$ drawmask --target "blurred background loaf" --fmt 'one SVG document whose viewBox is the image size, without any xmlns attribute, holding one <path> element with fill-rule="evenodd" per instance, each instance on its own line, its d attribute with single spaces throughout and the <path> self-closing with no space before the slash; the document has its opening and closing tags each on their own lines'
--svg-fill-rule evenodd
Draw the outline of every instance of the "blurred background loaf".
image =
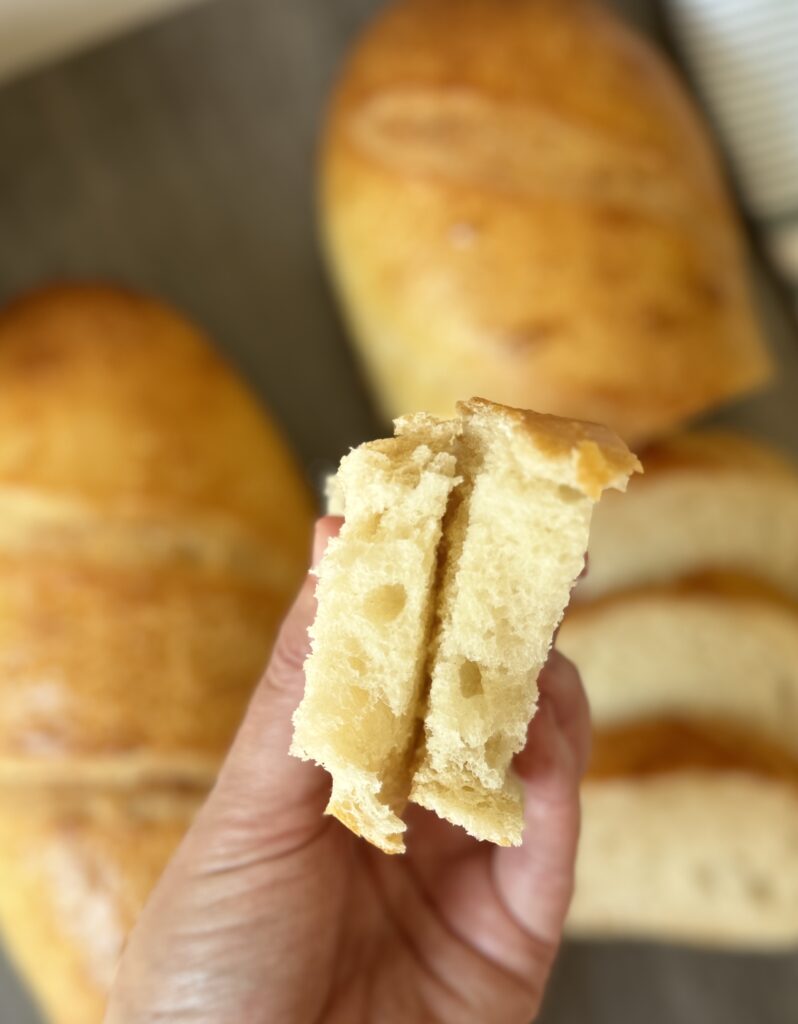
<svg viewBox="0 0 798 1024">
<path fill-rule="evenodd" d="M 56 1024 L 90 1024 L 101 1019 L 104 998 L 126 932 L 217 770 L 265 662 L 276 628 L 305 570 L 312 504 L 291 455 L 268 417 L 203 336 L 177 313 L 150 299 L 111 287 L 62 285 L 27 294 L 0 313 L 0 923 L 9 949 Z"/>
<path fill-rule="evenodd" d="M 739 229 L 711 142 L 691 101 L 662 57 L 603 6 L 586 0 L 397 0 L 374 20 L 346 62 L 332 102 L 322 153 L 320 204 L 326 255 L 361 359 L 383 413 L 392 416 L 419 409 L 450 415 L 456 399 L 475 393 L 503 403 L 606 423 L 631 442 L 662 433 L 688 417 L 765 382 L 769 364 L 749 301 Z"/>
</svg>

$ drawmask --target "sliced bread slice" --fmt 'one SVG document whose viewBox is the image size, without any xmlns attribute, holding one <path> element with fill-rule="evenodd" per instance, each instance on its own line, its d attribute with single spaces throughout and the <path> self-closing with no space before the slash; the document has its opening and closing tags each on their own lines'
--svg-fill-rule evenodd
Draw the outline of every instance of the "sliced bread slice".
<svg viewBox="0 0 798 1024">
<path fill-rule="evenodd" d="M 576 888 L 568 923 L 569 933 L 582 936 L 643 936 L 702 945 L 774 948 L 798 944 L 798 787 L 794 783 L 748 772 L 683 772 L 588 782 L 582 788 L 583 819 L 576 875 Z"/>
<path fill-rule="evenodd" d="M 559 634 L 558 646 L 579 668 L 590 700 L 594 724 L 599 727 L 668 715 L 699 719 L 718 719 L 741 724 L 763 738 L 769 738 L 790 750 L 798 751 L 798 604 L 748 580 L 724 577 L 710 577 L 684 585 L 641 588 L 585 605 L 572 606 Z"/>
<path fill-rule="evenodd" d="M 611 494 L 595 513 L 590 540 L 590 572 L 576 590 L 576 598 L 592 599 L 623 588 L 674 580 L 708 568 L 742 573 L 762 578 L 798 599 L 798 468 L 765 445 L 732 433 L 709 432 L 680 435 L 651 448 L 642 456 L 646 475 L 634 481 L 621 501 Z"/>
</svg>

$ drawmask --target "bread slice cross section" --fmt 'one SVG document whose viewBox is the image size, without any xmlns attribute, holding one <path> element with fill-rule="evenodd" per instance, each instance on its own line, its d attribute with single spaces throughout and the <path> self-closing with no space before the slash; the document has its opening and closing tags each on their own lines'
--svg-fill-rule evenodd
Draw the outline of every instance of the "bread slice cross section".
<svg viewBox="0 0 798 1024">
<path fill-rule="evenodd" d="M 523 828 L 521 794 L 510 763 L 523 745 L 537 699 L 536 681 L 584 560 L 592 508 L 606 487 L 624 488 L 638 461 L 613 433 L 595 425 L 498 406 L 479 398 L 459 404 L 457 418 L 441 421 L 422 413 L 397 420 L 395 438 L 364 444 L 345 457 L 333 484 L 334 501 L 346 520 L 318 567 L 318 608 L 305 669 L 307 690 L 296 715 L 292 753 L 323 765 L 334 777 L 328 812 L 387 853 L 403 852 L 405 825 L 400 817 L 409 798 L 466 829 L 475 837 L 503 845 L 520 844 Z"/>
<path fill-rule="evenodd" d="M 305 664 L 306 687 L 303 701 L 295 714 L 292 753 L 323 765 L 334 777 L 328 812 L 387 853 L 403 851 L 401 812 L 409 794 L 411 762 L 419 725 L 417 713 L 423 685 L 432 607 L 429 598 L 434 586 L 442 525 L 451 492 L 458 481 L 453 447 L 458 425 L 416 415 L 399 426 L 395 438 L 363 444 L 345 456 L 333 483 L 335 511 L 343 512 L 346 520 L 338 537 L 330 541 L 318 570 L 317 613 L 311 631 L 311 653 Z"/>
</svg>

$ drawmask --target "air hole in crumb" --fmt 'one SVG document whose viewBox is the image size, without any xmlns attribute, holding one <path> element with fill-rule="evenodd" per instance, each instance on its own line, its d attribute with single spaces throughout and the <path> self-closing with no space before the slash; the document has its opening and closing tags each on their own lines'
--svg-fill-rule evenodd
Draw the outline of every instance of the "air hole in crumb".
<svg viewBox="0 0 798 1024">
<path fill-rule="evenodd" d="M 358 685 L 351 685 L 348 692 L 350 705 L 349 711 L 357 713 L 361 711 L 367 707 L 371 702 L 371 697 L 368 690 Z"/>
<path fill-rule="evenodd" d="M 407 600 L 407 592 L 402 584 L 387 584 L 373 589 L 368 595 L 365 606 L 365 612 L 370 621 L 376 624 L 386 624 L 395 620 L 400 614 L 404 608 Z"/>
<path fill-rule="evenodd" d="M 343 662 L 349 672 L 356 677 L 365 677 L 371 670 L 370 660 L 359 640 L 355 636 L 348 635 L 341 637 L 341 647 Z"/>
<path fill-rule="evenodd" d="M 354 674 L 358 676 L 364 676 L 368 673 L 369 665 L 368 660 L 363 656 L 356 654 L 348 655 L 347 662 L 349 667 Z"/>
<path fill-rule="evenodd" d="M 407 465 L 401 469 L 401 483 L 408 488 L 413 488 L 417 487 L 421 480 L 421 469 L 413 465 Z"/>
<path fill-rule="evenodd" d="M 583 496 L 581 492 L 576 489 L 566 485 L 562 485 L 558 487 L 558 496 L 563 502 L 570 503 L 575 503 L 581 500 Z"/>
<path fill-rule="evenodd" d="M 364 539 L 370 540 L 375 538 L 382 524 L 382 513 L 375 513 L 365 518 L 360 525 L 360 533 Z"/>
<path fill-rule="evenodd" d="M 498 769 L 502 764 L 504 748 L 504 743 L 501 735 L 494 735 L 485 743 L 485 760 L 489 767 L 493 769 Z"/>
<path fill-rule="evenodd" d="M 470 660 L 466 660 L 461 664 L 459 673 L 460 681 L 460 687 L 463 698 L 471 698 L 483 694 L 482 674 L 478 665 Z"/>
</svg>

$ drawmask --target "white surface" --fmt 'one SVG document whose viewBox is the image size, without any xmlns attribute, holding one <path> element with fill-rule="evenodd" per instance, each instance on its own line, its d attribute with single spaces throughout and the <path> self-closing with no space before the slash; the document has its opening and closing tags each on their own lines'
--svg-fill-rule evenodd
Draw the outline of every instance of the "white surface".
<svg viewBox="0 0 798 1024">
<path fill-rule="evenodd" d="M 798 2 L 794 0 L 668 0 L 683 53 L 711 112 L 720 129 L 753 215 L 767 219 L 798 213 Z"/>
<path fill-rule="evenodd" d="M 200 0 L 0 0 L 0 80 L 7 77 L 140 24 L 159 15 Z"/>
</svg>

